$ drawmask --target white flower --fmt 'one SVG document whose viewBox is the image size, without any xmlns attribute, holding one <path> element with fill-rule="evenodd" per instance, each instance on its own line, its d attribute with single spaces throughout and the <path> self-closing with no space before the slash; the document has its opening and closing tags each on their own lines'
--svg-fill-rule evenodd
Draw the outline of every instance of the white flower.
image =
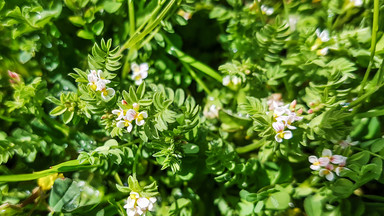
<svg viewBox="0 0 384 216">
<path fill-rule="evenodd" d="M 284 106 L 278 106 L 278 103 L 274 102 L 273 101 L 273 105 L 274 117 L 276 118 L 281 116 L 285 114 L 290 114 L 291 112 L 288 107 L 289 107 L 289 104 L 288 104 Z"/>
<path fill-rule="evenodd" d="M 325 43 L 323 42 L 328 42 L 330 40 L 329 31 L 326 29 L 322 31 L 319 30 L 321 29 L 316 29 L 316 33 L 317 37 L 321 40 L 321 42 Z"/>
<path fill-rule="evenodd" d="M 132 123 L 130 122 L 124 115 L 123 120 L 118 121 L 116 124 L 117 127 L 122 128 L 127 127 L 127 131 L 130 132 L 132 131 L 133 127 Z"/>
<path fill-rule="evenodd" d="M 312 155 L 311 157 L 310 155 L 308 159 L 310 163 L 311 163 L 313 164 L 309 167 L 313 170 L 318 170 L 322 167 L 324 167 L 328 165 L 330 160 L 326 157 L 322 157 L 318 159 L 317 157 Z"/>
<path fill-rule="evenodd" d="M 319 176 L 323 177 L 324 175 L 325 177 L 328 181 L 333 181 L 335 176 L 334 175 L 332 171 L 333 169 L 333 165 L 330 165 L 330 164 L 324 169 L 320 169 L 319 174 Z"/>
<path fill-rule="evenodd" d="M 274 12 L 274 8 L 269 7 L 265 5 L 261 5 L 261 7 L 260 7 L 262 12 L 267 15 L 268 15 L 268 16 L 273 14 Z"/>
<path fill-rule="evenodd" d="M 115 90 L 111 88 L 105 88 L 101 90 L 101 97 L 106 101 L 110 100 L 115 94 Z"/>
<path fill-rule="evenodd" d="M 352 2 L 354 6 L 357 7 L 361 7 L 363 4 L 363 0 L 350 0 L 351 4 Z"/>
<path fill-rule="evenodd" d="M 344 149 L 350 146 L 353 146 L 358 144 L 358 141 L 356 141 L 352 142 L 352 140 L 350 136 L 348 136 L 346 140 L 342 140 L 337 143 L 342 147 L 340 148 L 343 148 Z"/>
<path fill-rule="evenodd" d="M 131 76 L 133 80 L 134 80 L 136 85 L 140 85 L 144 79 L 148 76 L 148 71 L 149 67 L 147 63 L 143 63 L 139 65 L 135 63 L 132 63 L 131 68 L 132 72 L 132 76 Z"/>
<path fill-rule="evenodd" d="M 224 86 L 228 86 L 229 85 L 231 81 L 231 77 L 228 75 L 224 77 L 222 81 L 222 83 Z"/>
<path fill-rule="evenodd" d="M 209 109 L 205 109 L 203 113 L 206 118 L 211 119 L 217 118 L 219 114 L 218 112 L 219 110 L 216 105 L 214 105 L 214 104 L 210 106 Z"/>
<path fill-rule="evenodd" d="M 156 201 L 156 198 L 152 197 L 146 198 L 148 197 L 140 197 L 140 195 L 139 194 L 135 192 L 131 192 L 129 197 L 128 197 L 126 205 L 123 207 L 127 209 L 127 215 L 130 216 L 134 216 L 145 215 L 147 211 L 153 211 L 154 209 L 154 205 Z"/>
<path fill-rule="evenodd" d="M 136 117 L 135 120 L 137 125 L 140 126 L 144 125 L 145 121 L 144 118 L 147 118 L 148 116 L 146 112 L 144 111 L 140 112 Z"/>
<path fill-rule="evenodd" d="M 119 116 L 118 117 L 116 120 L 119 120 L 123 118 L 125 114 L 124 110 L 120 108 L 121 109 L 112 110 L 112 113 Z"/>
<path fill-rule="evenodd" d="M 237 77 L 238 76 L 233 76 L 231 80 L 232 84 L 236 86 L 236 85 L 241 84 L 241 78 Z"/>
<path fill-rule="evenodd" d="M 241 79 L 240 77 L 227 75 L 227 76 L 224 77 L 222 81 L 222 84 L 225 86 L 229 86 L 231 85 L 236 86 L 240 84 L 241 84 Z"/>
<path fill-rule="evenodd" d="M 114 95 L 115 94 L 115 90 L 111 88 L 107 88 L 106 84 L 109 84 L 111 81 L 104 78 L 103 73 L 100 69 L 96 73 L 96 70 L 90 70 L 90 72 L 88 75 L 88 79 L 89 83 L 88 84 L 94 92 L 95 91 L 100 91 L 102 99 L 107 101 L 111 99 Z"/>
<path fill-rule="evenodd" d="M 96 91 L 97 87 L 97 84 L 98 78 L 95 70 L 91 70 L 90 72 L 92 72 L 88 74 L 88 82 L 89 82 L 88 84 L 91 88 L 92 90 Z"/>
<path fill-rule="evenodd" d="M 275 140 L 278 142 L 282 142 L 284 138 L 285 139 L 291 139 L 292 137 L 293 136 L 291 131 L 284 131 L 285 127 L 285 124 L 281 122 L 274 122 L 272 125 L 275 130 L 277 134 L 275 136 Z"/>
<path fill-rule="evenodd" d="M 319 50 L 317 50 L 317 55 L 324 56 L 328 54 L 329 48 L 327 47 L 324 48 Z"/>
<path fill-rule="evenodd" d="M 346 161 L 346 157 L 339 155 L 332 155 L 332 151 L 328 149 L 324 149 L 322 153 L 322 157 L 328 157 L 333 164 L 338 164 L 336 165 L 344 163 Z"/>
</svg>

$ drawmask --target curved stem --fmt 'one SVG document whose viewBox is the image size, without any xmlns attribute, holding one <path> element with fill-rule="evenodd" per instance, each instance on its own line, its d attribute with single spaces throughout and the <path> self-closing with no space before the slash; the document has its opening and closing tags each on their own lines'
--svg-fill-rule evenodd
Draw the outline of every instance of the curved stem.
<svg viewBox="0 0 384 216">
<path fill-rule="evenodd" d="M 360 97 L 362 94 L 367 81 L 368 80 L 371 69 L 374 62 L 374 58 L 376 49 L 377 35 L 378 28 L 379 14 L 379 0 L 374 0 L 374 5 L 373 24 L 372 29 L 371 46 L 371 50 L 370 61 L 368 67 L 364 76 L 358 96 Z"/>
<path fill-rule="evenodd" d="M 138 161 L 139 155 L 141 154 L 141 150 L 143 145 L 143 142 L 140 142 L 138 149 L 136 153 L 134 162 L 132 172 L 133 174 L 133 176 L 136 180 L 136 173 Z"/>
</svg>

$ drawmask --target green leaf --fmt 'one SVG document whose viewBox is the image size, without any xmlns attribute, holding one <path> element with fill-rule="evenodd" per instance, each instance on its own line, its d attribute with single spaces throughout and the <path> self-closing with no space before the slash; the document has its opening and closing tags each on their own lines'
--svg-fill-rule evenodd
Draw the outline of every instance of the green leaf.
<svg viewBox="0 0 384 216">
<path fill-rule="evenodd" d="M 94 37 L 92 33 L 93 32 L 91 32 L 84 30 L 80 30 L 77 32 L 77 36 L 84 39 L 90 39 L 88 40 L 93 39 L 94 39 Z"/>
<path fill-rule="evenodd" d="M 66 125 L 67 124 L 72 120 L 74 116 L 74 112 L 71 112 L 67 110 L 67 111 L 64 112 L 63 117 L 63 121 Z"/>
<path fill-rule="evenodd" d="M 343 178 L 339 178 L 331 185 L 331 189 L 333 192 L 333 194 L 341 198 L 346 198 L 350 196 L 353 193 L 354 189 L 354 185 L 350 180 Z"/>
<path fill-rule="evenodd" d="M 58 106 L 52 110 L 49 114 L 53 116 L 57 116 L 62 114 L 68 109 L 64 106 Z M 58 102 L 60 102 L 59 100 Z"/>
<path fill-rule="evenodd" d="M 123 2 L 108 1 L 104 1 L 103 6 L 104 9 L 109 13 L 114 13 L 121 7 L 122 3 Z"/>
<path fill-rule="evenodd" d="M 288 193 L 283 191 L 279 191 L 281 192 L 277 192 L 270 195 L 266 202 L 266 208 L 269 209 L 277 210 L 281 210 L 285 209 L 289 207 L 290 197 Z"/>
<path fill-rule="evenodd" d="M 116 184 L 116 187 L 120 192 L 125 193 L 130 193 L 131 191 L 132 190 L 128 187 L 119 185 L 120 184 Z"/>
<path fill-rule="evenodd" d="M 51 209 L 56 212 L 61 212 L 64 208 L 68 210 L 72 210 L 74 209 L 79 205 L 80 201 L 80 188 L 77 183 L 68 178 L 62 179 L 58 178 L 55 182 L 51 191 L 49 199 L 49 204 Z"/>
<path fill-rule="evenodd" d="M 321 196 L 317 194 L 316 195 L 308 196 L 304 201 L 304 209 L 308 216 L 322 216 L 323 214 L 323 203 L 324 197 Z"/>
<path fill-rule="evenodd" d="M 184 153 L 189 154 L 195 154 L 199 152 L 199 146 L 196 145 L 191 143 L 186 143 L 188 144 L 182 145 L 182 150 L 183 148 Z"/>
<path fill-rule="evenodd" d="M 85 25 L 86 23 L 81 16 L 72 16 L 68 18 L 71 23 L 78 27 L 81 27 Z"/>
<path fill-rule="evenodd" d="M 101 20 L 97 21 L 92 27 L 92 31 L 97 35 L 100 35 L 102 33 L 104 26 L 104 22 Z"/>
</svg>

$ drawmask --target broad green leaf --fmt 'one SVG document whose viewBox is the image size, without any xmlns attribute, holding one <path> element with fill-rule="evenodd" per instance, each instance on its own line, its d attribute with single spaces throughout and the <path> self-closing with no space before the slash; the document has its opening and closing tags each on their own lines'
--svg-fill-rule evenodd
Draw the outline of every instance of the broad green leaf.
<svg viewBox="0 0 384 216">
<path fill-rule="evenodd" d="M 283 191 L 279 191 L 281 192 L 277 192 L 270 195 L 266 202 L 266 205 L 265 205 L 267 209 L 280 210 L 281 210 L 285 209 L 289 207 L 290 197 L 288 193 Z"/>
<path fill-rule="evenodd" d="M 57 179 L 54 184 L 50 194 L 49 201 L 49 205 L 52 210 L 56 212 L 62 212 L 63 208 L 65 208 L 68 210 L 72 210 L 78 207 L 80 202 L 80 188 L 77 183 L 77 182 L 72 181 L 71 179 L 66 178 L 64 179 Z"/>
</svg>

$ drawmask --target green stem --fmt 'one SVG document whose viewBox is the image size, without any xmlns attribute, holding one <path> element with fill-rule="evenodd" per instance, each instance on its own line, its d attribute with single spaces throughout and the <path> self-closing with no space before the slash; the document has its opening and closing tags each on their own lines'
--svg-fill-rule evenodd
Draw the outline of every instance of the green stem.
<svg viewBox="0 0 384 216">
<path fill-rule="evenodd" d="M 134 9 L 133 0 L 128 0 L 128 4 L 129 16 L 130 32 L 131 37 L 135 32 L 135 16 Z"/>
<path fill-rule="evenodd" d="M 242 154 L 250 152 L 255 150 L 261 147 L 264 143 L 265 142 L 260 141 L 258 142 L 257 142 L 244 146 L 238 147 L 237 146 L 236 151 L 238 154 Z"/>
<path fill-rule="evenodd" d="M 152 13 L 151 18 L 150 18 L 145 22 L 136 30 L 135 34 L 130 37 L 126 43 L 122 46 L 118 52 L 118 54 L 121 54 L 125 49 L 129 49 L 135 45 L 153 30 L 156 26 L 160 24 L 160 23 L 168 12 L 172 7 L 176 1 L 177 0 L 170 0 L 169 2 L 160 13 L 156 18 L 156 19 L 147 24 L 148 21 L 152 19 L 156 14 L 158 10 L 160 10 L 161 6 L 163 5 L 165 1 L 162 1 L 155 9 Z M 140 32 L 143 27 L 145 29 L 141 32 Z"/>
<path fill-rule="evenodd" d="M 163 33 L 162 34 L 162 35 L 167 43 L 168 43 L 167 52 L 177 58 L 182 62 L 186 63 L 204 73 L 215 79 L 219 82 L 221 83 L 222 81 L 222 76 L 214 70 L 208 66 L 201 62 L 186 54 L 174 46 L 167 36 Z"/>
<path fill-rule="evenodd" d="M 116 181 L 119 185 L 124 186 L 122 182 L 118 173 L 116 172 L 114 175 L 114 177 Z"/>
<path fill-rule="evenodd" d="M 188 70 L 192 77 L 193 78 L 194 78 L 197 83 L 202 87 L 207 94 L 211 94 L 211 91 L 209 89 L 201 79 L 200 79 L 189 65 L 182 62 L 183 66 Z"/>
<path fill-rule="evenodd" d="M 138 161 L 139 155 L 141 154 L 141 150 L 143 145 L 143 142 L 140 142 L 138 149 L 136 153 L 134 162 L 132 172 L 133 174 L 133 176 L 136 180 L 136 173 Z"/>
<path fill-rule="evenodd" d="M 374 5 L 373 24 L 372 29 L 371 46 L 371 50 L 370 61 L 368 67 L 364 76 L 358 96 L 360 97 L 362 94 L 367 81 L 368 80 L 371 69 L 374 62 L 374 58 L 376 49 L 377 35 L 378 28 L 379 14 L 379 0 L 374 0 Z"/>
<path fill-rule="evenodd" d="M 258 10 L 257 9 L 258 15 L 259 15 L 261 20 L 264 25 L 266 24 L 266 21 L 264 15 L 262 13 L 261 7 L 258 1 L 259 0 L 254 0 L 254 4 L 256 5 Z"/>
<path fill-rule="evenodd" d="M 77 159 L 76 160 L 72 160 L 53 166 L 49 169 L 28 174 L 24 174 L 6 175 L 0 176 L 0 182 L 13 182 L 26 181 L 33 180 L 50 175 L 55 173 L 64 172 L 69 172 L 81 170 L 90 169 L 98 166 L 100 165 L 89 165 L 89 162 L 84 162 L 81 165 Z"/>
<path fill-rule="evenodd" d="M 366 151 L 373 156 L 379 157 L 380 158 L 384 160 L 384 157 L 380 155 L 376 154 L 364 149 L 357 147 L 353 147 L 351 148 L 357 150 L 362 151 Z"/>
</svg>

